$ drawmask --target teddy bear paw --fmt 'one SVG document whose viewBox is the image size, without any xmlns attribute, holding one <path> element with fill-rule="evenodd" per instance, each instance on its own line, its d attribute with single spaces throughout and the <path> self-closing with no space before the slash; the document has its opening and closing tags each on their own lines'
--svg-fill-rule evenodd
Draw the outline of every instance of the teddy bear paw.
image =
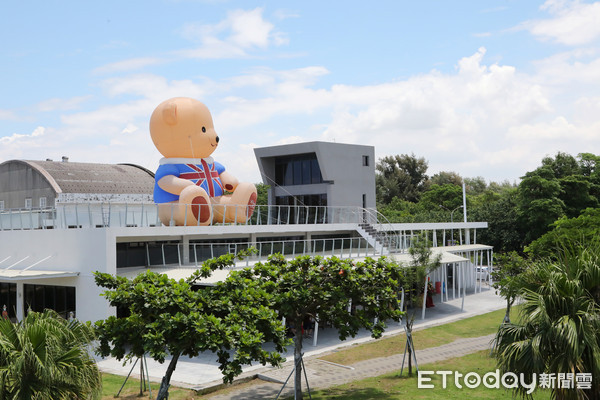
<svg viewBox="0 0 600 400">
<path fill-rule="evenodd" d="M 202 196 L 196 196 L 192 201 L 191 207 L 193 215 L 200 224 L 207 224 L 211 220 L 212 216 L 212 210 L 207 198 Z"/>
</svg>

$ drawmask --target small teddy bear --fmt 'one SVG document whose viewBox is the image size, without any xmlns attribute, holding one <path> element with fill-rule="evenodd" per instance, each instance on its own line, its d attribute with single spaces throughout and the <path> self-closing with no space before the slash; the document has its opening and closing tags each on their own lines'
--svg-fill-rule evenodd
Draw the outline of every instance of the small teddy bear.
<svg viewBox="0 0 600 400">
<path fill-rule="evenodd" d="M 150 119 L 150 133 L 155 146 L 163 156 L 155 175 L 154 201 L 159 205 L 159 218 L 164 225 L 208 225 L 212 223 L 245 223 L 252 214 L 256 204 L 257 194 L 256 187 L 250 183 L 239 183 L 237 179 L 227 172 L 222 164 L 214 161 L 211 156 L 219 144 L 219 138 L 215 131 L 211 115 L 207 107 L 201 102 L 191 98 L 177 97 L 165 101 L 156 107 Z"/>
</svg>

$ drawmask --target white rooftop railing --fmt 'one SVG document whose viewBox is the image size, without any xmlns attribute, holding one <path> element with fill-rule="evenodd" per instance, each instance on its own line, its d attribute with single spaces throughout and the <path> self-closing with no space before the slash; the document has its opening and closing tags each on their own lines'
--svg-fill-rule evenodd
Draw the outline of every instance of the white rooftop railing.
<svg viewBox="0 0 600 400">
<path fill-rule="evenodd" d="M 157 227 L 163 225 L 159 217 L 159 208 L 157 204 L 151 203 L 133 203 L 129 204 L 117 203 L 64 203 L 52 208 L 11 209 L 0 211 L 0 230 L 61 229 L 120 227 Z M 378 224 L 376 211 L 353 207 L 301 206 L 273 206 L 257 205 L 252 216 L 241 225 L 270 225 L 358 223 Z M 234 208 L 236 217 L 238 212 L 245 212 L 245 206 L 224 206 L 224 215 L 228 209 Z M 211 225 L 234 225 L 223 220 L 212 221 Z M 171 225 L 176 225 L 171 217 Z M 185 219 L 188 223 L 188 216 L 186 212 Z"/>
</svg>

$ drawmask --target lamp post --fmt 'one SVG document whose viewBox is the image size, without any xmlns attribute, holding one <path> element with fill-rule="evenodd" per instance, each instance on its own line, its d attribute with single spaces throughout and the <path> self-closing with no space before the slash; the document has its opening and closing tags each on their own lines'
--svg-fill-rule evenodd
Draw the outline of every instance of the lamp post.
<svg viewBox="0 0 600 400">
<path fill-rule="evenodd" d="M 457 207 L 452 210 L 450 210 L 444 206 L 443 205 L 439 205 L 439 207 L 448 211 L 450 211 L 451 215 L 451 224 L 453 224 L 453 213 L 459 209 L 464 207 L 461 205 Z M 454 245 L 453 226 L 451 228 L 451 244 Z"/>
</svg>

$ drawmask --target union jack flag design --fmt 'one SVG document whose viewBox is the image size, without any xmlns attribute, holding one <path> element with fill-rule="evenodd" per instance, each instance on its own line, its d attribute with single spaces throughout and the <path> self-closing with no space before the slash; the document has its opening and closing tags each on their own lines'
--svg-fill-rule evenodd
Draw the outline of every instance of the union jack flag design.
<svg viewBox="0 0 600 400">
<path fill-rule="evenodd" d="M 210 197 L 222 196 L 224 192 L 222 183 L 219 177 L 219 173 L 215 168 L 215 163 L 209 164 L 203 159 L 201 161 L 201 165 L 189 164 L 184 165 L 190 170 L 185 170 L 180 173 L 179 177 L 183 179 L 187 179 L 193 182 L 207 191 Z M 181 169 L 185 168 L 182 164 Z"/>
</svg>

